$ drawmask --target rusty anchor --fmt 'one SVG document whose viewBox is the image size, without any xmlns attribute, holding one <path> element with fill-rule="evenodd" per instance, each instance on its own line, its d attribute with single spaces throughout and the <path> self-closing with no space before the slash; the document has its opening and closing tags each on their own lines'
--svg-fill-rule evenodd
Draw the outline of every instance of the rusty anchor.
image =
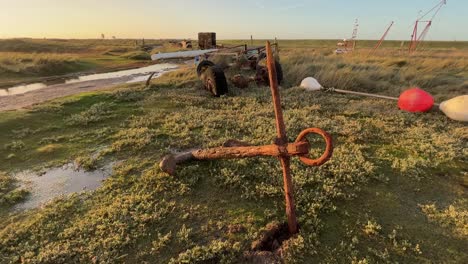
<svg viewBox="0 0 468 264">
<path fill-rule="evenodd" d="M 306 165 L 311 166 L 320 166 L 327 162 L 331 157 L 333 152 L 333 145 L 331 136 L 326 132 L 318 128 L 310 128 L 301 132 L 294 143 L 288 143 L 281 105 L 276 72 L 275 63 L 270 43 L 268 41 L 266 47 L 268 69 L 271 89 L 276 120 L 277 137 L 274 144 L 263 146 L 251 146 L 245 143 L 232 140 L 225 143 L 223 147 L 207 149 L 197 149 L 173 155 L 166 156 L 160 163 L 160 168 L 165 172 L 171 175 L 175 174 L 176 165 L 191 160 L 235 159 L 262 156 L 269 156 L 279 158 L 282 166 L 285 198 L 286 204 L 286 212 L 288 220 L 288 225 L 290 234 L 296 234 L 298 229 L 293 192 L 293 186 L 290 167 L 290 161 L 291 157 L 296 156 Z M 326 146 L 325 151 L 321 157 L 317 159 L 308 158 L 309 154 L 310 144 L 306 137 L 311 134 L 318 134 L 325 140 Z"/>
</svg>

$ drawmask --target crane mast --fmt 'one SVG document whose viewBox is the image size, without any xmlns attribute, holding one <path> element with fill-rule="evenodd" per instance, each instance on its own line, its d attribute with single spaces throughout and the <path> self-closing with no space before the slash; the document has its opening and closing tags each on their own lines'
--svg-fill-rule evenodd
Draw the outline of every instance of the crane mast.
<svg viewBox="0 0 468 264">
<path fill-rule="evenodd" d="M 355 22 L 352 35 L 352 40 L 353 44 L 352 48 L 353 52 L 356 47 L 356 43 L 359 26 L 359 22 L 357 18 L 355 21 Z"/>
<path fill-rule="evenodd" d="M 394 22 L 393 20 L 386 30 L 379 41 L 374 48 L 371 53 L 372 54 L 380 47 L 387 36 L 389 32 L 394 24 Z"/>
<path fill-rule="evenodd" d="M 440 2 L 435 6 L 417 19 L 414 26 L 409 47 L 409 53 L 412 53 L 416 51 L 420 43 L 424 40 L 427 35 L 429 31 L 433 21 L 442 8 L 444 6 L 447 4 L 447 0 L 443 0 Z M 419 27 L 421 24 L 425 26 L 423 30 L 419 34 Z M 423 20 L 430 15 L 431 13 L 432 15 L 429 20 Z"/>
</svg>

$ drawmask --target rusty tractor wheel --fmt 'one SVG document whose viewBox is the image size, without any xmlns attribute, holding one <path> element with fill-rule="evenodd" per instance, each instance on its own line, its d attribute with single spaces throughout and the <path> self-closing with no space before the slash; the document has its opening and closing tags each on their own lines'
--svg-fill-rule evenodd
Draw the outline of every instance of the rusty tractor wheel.
<svg viewBox="0 0 468 264">
<path fill-rule="evenodd" d="M 258 62 L 258 59 L 254 56 L 252 56 L 248 58 L 248 63 L 251 70 L 256 70 Z"/>
<path fill-rule="evenodd" d="M 206 69 L 206 70 L 202 72 L 201 78 L 202 78 L 205 89 L 206 89 L 211 92 L 214 96 L 218 97 L 222 95 L 227 94 L 228 90 L 228 87 L 226 78 L 224 72 L 220 67 L 216 66 L 211 66 Z"/>
<path fill-rule="evenodd" d="M 257 67 L 255 80 L 258 86 L 264 85 L 268 86 L 270 84 L 269 79 L 269 75 L 267 67 L 259 65 Z M 282 66 L 276 59 L 275 62 L 276 73 L 278 84 L 281 84 L 283 80 L 283 73 Z"/>
<path fill-rule="evenodd" d="M 238 88 L 243 89 L 247 88 L 249 85 L 250 79 L 240 74 L 236 74 L 238 75 L 232 76 L 230 80 L 233 85 Z"/>
<path fill-rule="evenodd" d="M 257 86 L 261 87 L 262 86 L 268 86 L 269 84 L 269 80 L 268 71 L 266 67 L 265 66 L 257 65 L 256 73 L 255 77 L 255 81 L 257 85 Z"/>
<path fill-rule="evenodd" d="M 204 71 L 208 68 L 212 66 L 216 66 L 215 65 L 212 61 L 207 60 L 203 60 L 205 61 L 200 62 L 197 67 L 197 73 L 198 77 L 200 77 Z"/>
<path fill-rule="evenodd" d="M 277 74 L 277 78 L 278 84 L 281 84 L 283 80 L 284 76 L 283 75 L 283 71 L 282 66 L 276 59 L 275 61 L 275 66 Z"/>
</svg>

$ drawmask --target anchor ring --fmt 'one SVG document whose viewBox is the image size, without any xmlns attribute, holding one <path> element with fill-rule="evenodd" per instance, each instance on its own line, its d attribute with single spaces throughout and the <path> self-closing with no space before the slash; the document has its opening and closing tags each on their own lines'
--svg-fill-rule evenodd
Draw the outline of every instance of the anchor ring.
<svg viewBox="0 0 468 264">
<path fill-rule="evenodd" d="M 321 129 L 317 128 L 310 128 L 301 132 L 295 142 L 297 143 L 303 141 L 307 141 L 307 136 L 311 134 L 315 134 L 319 135 L 325 140 L 326 146 L 325 152 L 323 154 L 320 158 L 316 159 L 310 159 L 309 157 L 305 156 L 301 156 L 299 157 L 302 162 L 306 165 L 311 166 L 320 166 L 324 164 L 332 157 L 333 151 L 333 142 L 332 137 L 328 133 Z"/>
</svg>

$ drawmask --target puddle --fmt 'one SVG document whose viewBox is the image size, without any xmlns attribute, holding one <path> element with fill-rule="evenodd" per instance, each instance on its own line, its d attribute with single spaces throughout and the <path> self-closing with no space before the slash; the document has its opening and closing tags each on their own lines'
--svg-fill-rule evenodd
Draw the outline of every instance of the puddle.
<svg viewBox="0 0 468 264">
<path fill-rule="evenodd" d="M 30 191 L 30 194 L 25 202 L 19 204 L 14 207 L 15 210 L 24 210 L 37 208 L 56 198 L 61 196 L 84 191 L 91 191 L 95 190 L 102 185 L 102 182 L 111 175 L 112 171 L 113 163 L 107 165 L 103 168 L 91 172 L 80 170 L 76 170 L 75 165 L 71 163 L 58 168 L 51 169 L 41 176 L 36 173 L 28 171 L 18 173 L 14 176 L 21 182 L 21 187 Z"/>
<path fill-rule="evenodd" d="M 69 84 L 84 82 L 103 80 L 123 78 L 122 83 L 132 83 L 137 82 L 146 81 L 152 72 L 157 72 L 154 78 L 161 76 L 165 72 L 178 68 L 178 66 L 173 64 L 169 64 L 156 64 L 139 68 L 112 72 L 95 74 L 80 76 L 72 79 L 62 80 L 62 83 Z M 0 97 L 17 95 L 45 88 L 51 85 L 58 84 L 54 83 L 49 85 L 46 83 L 32 83 L 34 84 L 22 85 L 16 86 L 8 88 L 0 88 Z"/>
<path fill-rule="evenodd" d="M 126 82 L 127 83 L 145 82 L 146 82 L 149 77 L 150 77 L 151 73 L 148 73 L 150 74 L 140 76 L 132 77 L 134 78 Z M 155 74 L 152 79 L 155 79 L 161 76 L 164 72 L 159 72 Z"/>
<path fill-rule="evenodd" d="M 105 73 L 96 74 L 81 76 L 77 78 L 68 80 L 64 83 L 70 84 L 68 83 L 76 83 L 80 82 L 89 81 L 117 78 L 126 77 L 132 77 L 128 82 L 137 82 L 134 80 L 141 79 L 147 79 L 151 73 L 156 72 L 164 72 L 173 69 L 177 68 L 177 66 L 172 64 L 155 64 L 140 68 L 120 71 Z"/>
</svg>

